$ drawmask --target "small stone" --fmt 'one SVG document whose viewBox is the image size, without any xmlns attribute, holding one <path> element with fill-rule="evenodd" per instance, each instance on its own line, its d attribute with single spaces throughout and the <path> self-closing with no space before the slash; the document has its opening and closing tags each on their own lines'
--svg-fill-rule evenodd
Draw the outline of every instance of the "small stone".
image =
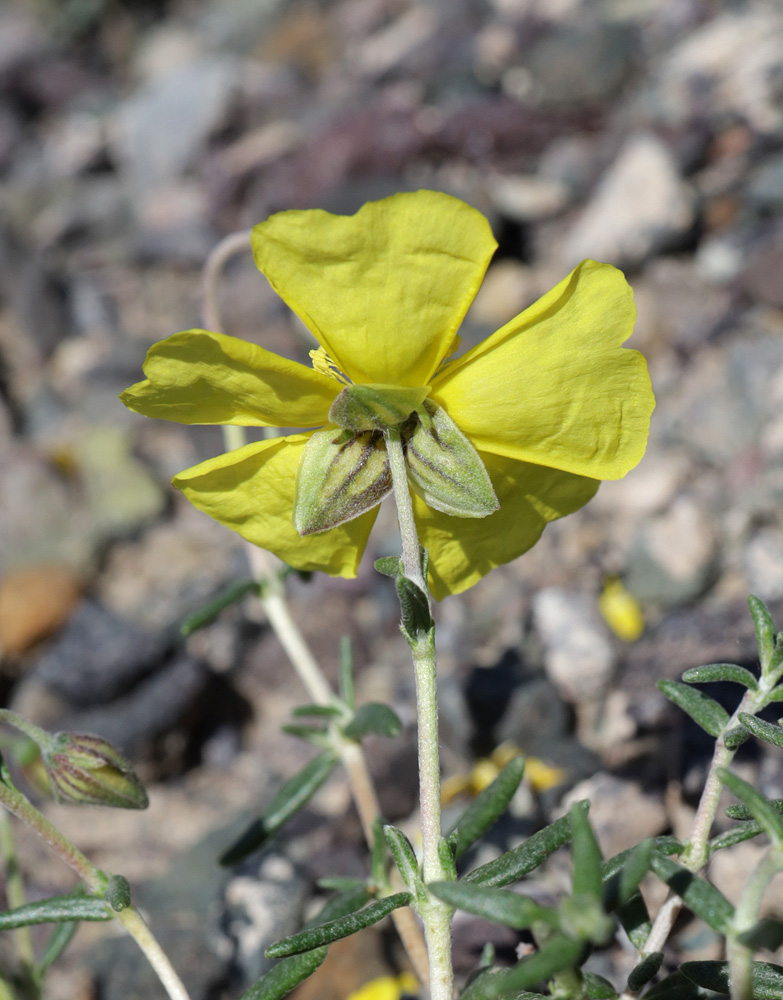
<svg viewBox="0 0 783 1000">
<path fill-rule="evenodd" d="M 709 513 L 696 500 L 683 496 L 675 501 L 670 510 L 644 524 L 629 556 L 627 568 L 627 588 L 642 601 L 656 602 L 669 606 L 691 600 L 704 592 L 712 583 L 716 575 L 718 552 L 717 542 Z"/>
<path fill-rule="evenodd" d="M 765 601 L 769 601 L 783 598 L 783 531 L 777 528 L 768 527 L 760 530 L 750 539 L 745 548 L 744 559 L 749 591 Z"/>
<path fill-rule="evenodd" d="M 570 196 L 569 189 L 558 180 L 536 175 L 509 175 L 496 177 L 493 181 L 490 190 L 495 206 L 500 213 L 513 221 L 521 223 L 537 221 L 559 213 L 567 206 Z"/>
<path fill-rule="evenodd" d="M 61 566 L 36 565 L 12 570 L 0 579 L 0 655 L 17 655 L 26 651 L 55 632 L 65 623 L 78 601 L 81 587 L 78 577 L 71 571 Z"/>
<path fill-rule="evenodd" d="M 660 139 L 652 135 L 640 134 L 630 139 L 600 182 L 593 196 L 566 241 L 565 254 L 574 264 L 587 257 L 616 264 L 636 264 L 661 251 L 676 246 L 692 227 L 695 216 L 693 195 L 690 188 L 682 179 L 672 155 Z"/>
<path fill-rule="evenodd" d="M 533 611 L 535 624 L 545 647 L 545 667 L 547 675 L 566 700 L 573 702 L 590 701 L 602 696 L 614 670 L 615 656 L 606 628 L 599 615 L 596 602 L 587 595 L 560 587 L 547 587 L 537 593 L 533 599 Z"/>
<path fill-rule="evenodd" d="M 510 259 L 505 259 L 493 264 L 488 270 L 468 313 L 468 322 L 488 326 L 495 329 L 523 310 L 536 297 L 532 287 L 534 277 L 531 269 L 517 261 Z"/>
</svg>

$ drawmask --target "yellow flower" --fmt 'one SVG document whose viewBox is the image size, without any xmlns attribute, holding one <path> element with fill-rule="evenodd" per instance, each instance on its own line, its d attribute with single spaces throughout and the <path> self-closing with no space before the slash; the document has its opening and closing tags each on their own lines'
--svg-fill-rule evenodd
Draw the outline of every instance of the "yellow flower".
<svg viewBox="0 0 783 1000">
<path fill-rule="evenodd" d="M 347 383 L 391 389 L 420 388 L 410 396 L 441 407 L 477 450 L 494 488 L 500 509 L 484 517 L 458 517 L 430 507 L 414 491 L 413 504 L 421 542 L 430 552 L 430 584 L 436 598 L 467 589 L 491 569 L 516 557 L 535 544 L 547 522 L 577 510 L 595 494 L 600 480 L 622 478 L 643 456 L 654 402 L 644 357 L 620 346 L 632 332 L 635 316 L 632 293 L 621 272 L 608 265 L 585 260 L 546 295 L 472 350 L 451 361 L 456 334 L 497 247 L 486 218 L 467 204 L 441 193 L 420 191 L 366 204 L 354 216 L 336 216 L 320 210 L 280 212 L 254 228 L 251 242 L 257 266 L 320 343 L 312 369 L 242 340 L 203 330 L 181 332 L 151 347 L 143 369 L 147 378 L 122 394 L 124 404 L 142 414 L 186 423 L 307 428 L 311 430 L 253 443 L 204 462 L 177 475 L 173 482 L 195 506 L 296 568 L 354 577 L 377 512 L 377 506 L 338 526 L 302 537 L 292 519 L 298 465 L 314 429 L 328 425 L 330 408 Z"/>
</svg>

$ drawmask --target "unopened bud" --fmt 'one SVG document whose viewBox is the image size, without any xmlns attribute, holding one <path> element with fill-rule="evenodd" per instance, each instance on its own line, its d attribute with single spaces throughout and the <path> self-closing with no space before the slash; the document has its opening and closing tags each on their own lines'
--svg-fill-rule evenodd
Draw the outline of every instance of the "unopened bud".
<svg viewBox="0 0 783 1000">
<path fill-rule="evenodd" d="M 135 809 L 147 808 L 148 802 L 146 791 L 127 760 L 107 741 L 99 736 L 88 734 L 59 733 L 54 735 L 50 749 L 43 754 L 53 796 L 61 801 L 82 804 L 92 804 Z"/>
<path fill-rule="evenodd" d="M 383 438 L 381 432 L 367 432 L 355 435 L 337 428 L 329 428 L 313 433 L 306 445 L 297 470 L 294 509 L 294 524 L 300 535 L 324 531 L 357 517 L 379 504 L 392 488 L 391 475 Z"/>
<path fill-rule="evenodd" d="M 105 898 L 114 910 L 119 912 L 127 908 L 131 903 L 131 895 L 130 886 L 127 879 L 121 875 L 111 875 L 108 880 L 105 892 Z"/>
</svg>

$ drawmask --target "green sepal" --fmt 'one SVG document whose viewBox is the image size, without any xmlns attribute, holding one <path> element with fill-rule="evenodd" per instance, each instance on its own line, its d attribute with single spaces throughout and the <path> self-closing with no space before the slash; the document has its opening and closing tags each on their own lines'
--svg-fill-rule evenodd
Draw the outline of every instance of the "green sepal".
<svg viewBox="0 0 783 1000">
<path fill-rule="evenodd" d="M 324 946 L 286 959 L 278 963 L 256 983 L 241 995 L 240 1000 L 281 1000 L 319 968 L 326 957 L 329 948 Z"/>
<path fill-rule="evenodd" d="M 695 961 L 684 963 L 679 970 L 695 985 L 717 993 L 726 995 L 730 993 L 729 962 L 715 961 Z M 752 970 L 752 1000 L 779 1000 L 783 995 L 783 967 L 770 963 L 754 962 Z"/>
<path fill-rule="evenodd" d="M 452 826 L 448 835 L 456 834 L 456 845 L 455 856 L 459 857 L 489 829 L 505 811 L 518 788 L 523 776 L 525 761 L 521 756 L 511 760 L 491 783 L 478 794 Z"/>
<path fill-rule="evenodd" d="M 351 520 L 376 507 L 392 490 L 391 474 L 383 437 L 378 431 L 349 436 L 335 427 L 313 432 L 305 446 L 296 471 L 294 510 L 294 526 L 301 536 L 324 531 Z"/>
<path fill-rule="evenodd" d="M 53 796 L 56 800 L 81 805 L 101 805 L 118 808 L 146 809 L 149 803 L 147 793 L 129 762 L 114 746 L 102 737 L 93 734 L 60 732 L 51 735 L 49 744 L 41 746 L 42 759 Z"/>
<path fill-rule="evenodd" d="M 400 573 L 395 580 L 401 610 L 402 630 L 409 644 L 414 645 L 433 632 L 434 625 L 427 596 L 416 583 Z"/>
<path fill-rule="evenodd" d="M 422 904 L 426 899 L 427 893 L 420 875 L 419 864 L 414 849 L 406 835 L 401 830 L 388 823 L 383 828 L 384 837 L 394 860 L 403 882 L 415 898 L 417 904 Z"/>
<path fill-rule="evenodd" d="M 337 763 L 337 759 L 332 752 L 324 752 L 312 760 L 297 774 L 283 784 L 262 815 L 252 823 L 242 835 L 221 857 L 219 863 L 224 866 L 234 865 L 256 851 L 281 827 L 305 805 L 331 774 Z"/>
<path fill-rule="evenodd" d="M 203 607 L 186 618 L 180 626 L 180 631 L 183 636 L 187 636 L 215 621 L 222 611 L 241 600 L 250 593 L 259 594 L 261 590 L 261 585 L 256 579 L 248 579 L 229 586 Z"/>
<path fill-rule="evenodd" d="M 119 912 L 125 909 L 131 905 L 131 892 L 128 880 L 123 875 L 111 875 L 108 880 L 105 891 L 104 897 L 114 911 Z"/>
<path fill-rule="evenodd" d="M 783 748 L 783 727 L 772 724 L 747 713 L 740 713 L 739 720 L 743 728 L 759 739 L 772 745 Z"/>
<path fill-rule="evenodd" d="M 542 906 L 530 897 L 505 889 L 479 887 L 463 883 L 439 882 L 429 883 L 427 887 L 437 898 L 453 907 L 505 926 L 518 930 L 530 928 L 534 923 L 544 923 L 556 928 L 560 925 L 557 911 Z"/>
<path fill-rule="evenodd" d="M 658 972 L 662 965 L 664 956 L 662 951 L 657 951 L 645 956 L 641 962 L 632 970 L 628 977 L 627 982 L 628 989 L 632 992 L 639 992 Z"/>
<path fill-rule="evenodd" d="M 382 703 L 370 702 L 359 707 L 350 722 L 344 727 L 343 732 L 346 737 L 357 741 L 369 735 L 380 735 L 392 738 L 398 736 L 402 728 L 402 724 L 399 718 L 392 708 Z"/>
<path fill-rule="evenodd" d="M 569 817 L 564 816 L 531 836 L 519 846 L 491 861 L 473 870 L 463 877 L 462 882 L 488 887 L 503 886 L 522 878 L 537 868 L 552 854 L 571 840 L 571 825 Z M 589 805 L 585 800 L 577 804 L 586 811 Z"/>
<path fill-rule="evenodd" d="M 497 511 L 499 504 L 490 478 L 478 453 L 472 444 L 442 407 L 428 401 L 417 410 L 418 423 L 407 441 L 406 462 L 410 485 L 429 507 L 452 516 L 475 518 L 483 518 Z"/>
<path fill-rule="evenodd" d="M 683 710 L 687 714 L 703 729 L 711 736 L 718 737 L 729 721 L 729 715 L 718 702 L 695 689 L 679 682 L 668 680 L 658 681 L 657 687 L 666 697 Z"/>
<path fill-rule="evenodd" d="M 52 897 L 0 912 L 0 930 L 7 930 L 44 923 L 57 923 L 65 921 L 86 921 L 97 922 L 112 919 L 113 913 L 108 903 L 102 899 L 86 896 L 65 895 Z"/>
<path fill-rule="evenodd" d="M 380 921 L 395 909 L 410 904 L 412 900 L 411 893 L 401 892 L 370 903 L 362 909 L 322 924 L 316 925 L 289 937 L 284 938 L 270 946 L 265 953 L 268 958 L 284 957 L 313 949 L 351 935 Z"/>
<path fill-rule="evenodd" d="M 418 409 L 430 393 L 430 386 L 408 387 L 370 383 L 349 385 L 338 394 L 329 410 L 329 421 L 349 432 L 381 431 L 404 424 L 414 411 Z"/>
<path fill-rule="evenodd" d="M 754 819 L 758 822 L 773 844 L 779 847 L 783 841 L 783 817 L 778 813 L 773 804 L 762 795 L 749 783 L 727 769 L 722 768 L 717 771 L 718 778 L 725 787 L 748 808 Z"/>
<path fill-rule="evenodd" d="M 583 972 L 582 975 L 584 987 L 588 1000 L 617 1000 L 618 994 L 611 982 L 596 973 L 588 972 Z"/>
<path fill-rule="evenodd" d="M 661 855 L 653 854 L 651 861 L 651 870 L 680 897 L 688 908 L 718 933 L 726 934 L 734 914 L 734 907 L 718 889 L 674 861 Z"/>
<path fill-rule="evenodd" d="M 726 663 L 714 663 L 685 670 L 682 676 L 683 681 L 690 684 L 721 682 L 730 682 L 740 684 L 753 691 L 758 691 L 757 678 L 748 670 L 738 665 Z"/>
</svg>

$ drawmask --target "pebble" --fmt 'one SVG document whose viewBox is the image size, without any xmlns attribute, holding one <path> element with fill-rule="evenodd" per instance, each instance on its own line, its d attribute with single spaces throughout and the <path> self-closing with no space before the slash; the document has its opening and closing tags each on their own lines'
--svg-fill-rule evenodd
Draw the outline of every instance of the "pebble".
<svg viewBox="0 0 783 1000">
<path fill-rule="evenodd" d="M 12 570 L 0 579 L 0 655 L 17 655 L 25 652 L 57 631 L 67 620 L 79 600 L 81 585 L 79 577 L 65 567 L 57 566 L 36 565 Z"/>
<path fill-rule="evenodd" d="M 652 134 L 639 134 L 628 140 L 615 161 L 602 178 L 591 199 L 565 241 L 564 256 L 574 264 L 586 257 L 621 265 L 639 264 L 647 258 L 682 242 L 694 223 L 695 211 L 693 196 L 686 182 L 680 177 L 676 162 L 664 143 Z"/>
</svg>

